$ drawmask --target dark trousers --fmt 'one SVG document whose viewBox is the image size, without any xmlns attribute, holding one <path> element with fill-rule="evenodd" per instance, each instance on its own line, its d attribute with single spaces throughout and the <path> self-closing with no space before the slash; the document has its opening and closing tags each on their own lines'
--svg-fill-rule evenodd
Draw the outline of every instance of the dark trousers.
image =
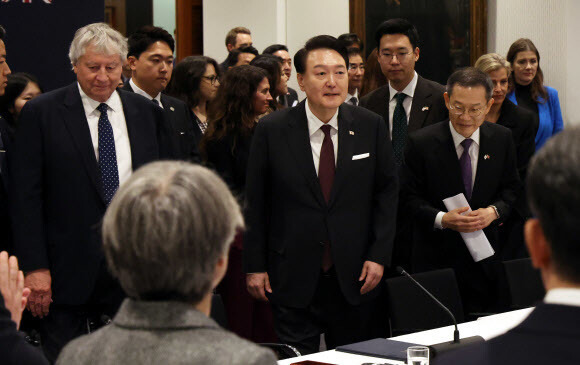
<svg viewBox="0 0 580 365">
<path fill-rule="evenodd" d="M 45 355 L 50 363 L 54 363 L 63 347 L 72 340 L 80 336 L 91 332 L 106 324 L 108 319 L 113 318 L 125 296 L 118 282 L 110 276 L 103 261 L 94 290 L 86 304 L 82 305 L 64 305 L 54 304 L 50 306 L 49 312 L 48 316 L 42 319 L 39 329 L 42 347 Z"/>
<path fill-rule="evenodd" d="M 295 347 L 303 354 L 318 352 L 320 344 L 320 334 L 324 332 L 327 348 L 332 349 L 339 346 L 366 340 L 373 338 L 373 322 L 376 316 L 376 299 L 356 306 L 349 304 L 341 292 L 334 268 L 325 273 L 321 274 L 316 292 L 310 305 L 305 308 L 294 308 L 272 303 L 275 329 L 281 343 L 288 344 Z"/>
</svg>

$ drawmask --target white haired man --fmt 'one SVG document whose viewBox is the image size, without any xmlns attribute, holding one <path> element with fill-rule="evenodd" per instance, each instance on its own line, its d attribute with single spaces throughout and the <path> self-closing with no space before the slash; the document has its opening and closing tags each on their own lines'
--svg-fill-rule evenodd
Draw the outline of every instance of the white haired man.
<svg viewBox="0 0 580 365">
<path fill-rule="evenodd" d="M 127 180 L 135 169 L 147 163 L 167 156 L 168 133 L 165 129 L 162 110 L 149 101 L 137 95 L 117 90 L 127 52 L 126 38 L 102 22 L 85 26 L 77 30 L 68 54 L 78 81 L 69 86 L 49 92 L 23 108 L 20 118 L 20 126 L 10 159 L 18 167 L 11 176 L 11 186 L 18 187 L 11 191 L 14 240 L 14 247 L 25 275 L 25 285 L 32 290 L 27 307 L 34 316 L 43 318 L 41 337 L 45 354 L 52 363 L 62 348 L 70 340 L 86 332 L 88 327 L 115 313 L 123 297 L 123 293 L 118 284 L 108 274 L 101 246 L 99 224 L 107 207 L 120 184 Z"/>
</svg>

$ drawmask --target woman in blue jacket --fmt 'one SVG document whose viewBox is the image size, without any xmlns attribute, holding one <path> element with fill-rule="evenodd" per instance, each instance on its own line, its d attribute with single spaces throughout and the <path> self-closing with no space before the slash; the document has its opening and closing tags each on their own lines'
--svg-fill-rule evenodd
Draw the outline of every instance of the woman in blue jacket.
<svg viewBox="0 0 580 365">
<path fill-rule="evenodd" d="M 557 90 L 553 88 L 543 85 L 543 73 L 539 65 L 540 57 L 539 52 L 531 40 L 525 38 L 521 38 L 514 42 L 510 47 L 506 58 L 512 64 L 513 72 L 509 77 L 510 85 L 510 91 L 507 96 L 510 101 L 533 112 L 537 117 L 539 121 L 539 126 L 535 137 L 536 151 L 539 150 L 548 139 L 563 129 L 563 122 Z"/>
</svg>

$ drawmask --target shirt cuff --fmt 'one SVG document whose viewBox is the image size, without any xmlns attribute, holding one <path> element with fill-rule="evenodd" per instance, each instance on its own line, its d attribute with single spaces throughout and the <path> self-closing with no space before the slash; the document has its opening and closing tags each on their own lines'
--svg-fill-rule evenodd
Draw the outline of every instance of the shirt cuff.
<svg viewBox="0 0 580 365">
<path fill-rule="evenodd" d="M 442 224 L 442 219 L 445 212 L 440 211 L 436 216 L 435 219 L 434 224 L 434 228 L 439 229 L 443 229 Z"/>
</svg>

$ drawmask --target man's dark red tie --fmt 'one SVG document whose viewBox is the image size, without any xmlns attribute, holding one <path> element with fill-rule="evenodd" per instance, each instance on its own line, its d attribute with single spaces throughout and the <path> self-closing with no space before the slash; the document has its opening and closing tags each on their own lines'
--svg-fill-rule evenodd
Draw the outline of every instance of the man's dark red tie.
<svg viewBox="0 0 580 365">
<path fill-rule="evenodd" d="M 325 125 L 320 128 L 324 134 L 324 137 L 320 153 L 319 170 L 319 180 L 326 203 L 329 203 L 335 172 L 335 165 L 334 148 L 330 133 L 331 125 Z M 330 242 L 324 242 L 324 249 L 322 261 L 322 268 L 326 273 L 332 266 L 332 260 L 330 248 Z"/>
</svg>

